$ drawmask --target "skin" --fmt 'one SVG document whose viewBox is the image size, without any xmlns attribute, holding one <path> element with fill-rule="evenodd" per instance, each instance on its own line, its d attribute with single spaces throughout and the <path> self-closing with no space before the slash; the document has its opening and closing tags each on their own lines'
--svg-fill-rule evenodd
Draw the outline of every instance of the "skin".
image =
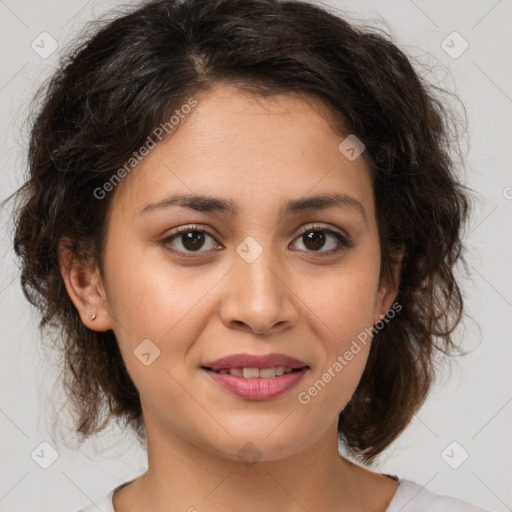
<svg viewBox="0 0 512 512">
<path fill-rule="evenodd" d="M 116 187 L 110 207 L 103 279 L 92 262 L 78 262 L 61 250 L 61 267 L 67 290 L 87 327 L 99 331 L 114 329 L 126 367 L 140 394 L 147 436 L 148 471 L 116 494 L 113 500 L 116 512 L 187 510 L 214 512 L 229 510 L 291 512 L 308 510 L 384 511 L 397 490 L 398 483 L 338 455 L 337 418 L 357 387 L 367 360 L 370 342 L 306 405 L 300 404 L 296 396 L 313 385 L 364 330 L 371 327 L 391 307 L 397 292 L 387 275 L 380 278 L 380 251 L 370 170 L 362 156 L 351 162 L 337 148 L 344 138 L 333 132 L 320 101 L 291 93 L 261 99 L 224 84 L 195 95 L 198 104 L 168 139 L 158 144 Z M 275 399 L 263 401 L 245 400 L 223 390 L 199 367 L 207 361 L 238 352 L 258 354 L 276 352 L 292 355 L 311 366 L 297 387 Z M 146 204 L 164 199 L 172 193 L 192 193 L 218 196 L 233 200 L 240 209 L 238 215 L 197 211 L 175 206 L 138 215 Z M 338 207 L 279 216 L 279 209 L 288 199 L 333 192 L 346 194 L 363 204 L 365 218 L 358 210 Z M 335 236 L 324 231 L 325 243 L 317 248 L 301 235 L 300 228 L 316 224 L 342 233 L 354 243 L 350 249 L 340 246 Z M 195 252 L 180 234 L 165 245 L 159 243 L 177 228 L 195 223 L 209 231 Z M 147 367 L 133 353 L 143 339 L 149 339 L 160 349 L 160 355 Z M 255 239 L 263 251 L 253 263 L 248 263 L 235 250 L 248 235 Z M 238 458 L 238 453 L 249 441 L 259 452 L 251 466 Z M 172 253 L 171 249 L 187 251 L 191 258 Z"/>
</svg>

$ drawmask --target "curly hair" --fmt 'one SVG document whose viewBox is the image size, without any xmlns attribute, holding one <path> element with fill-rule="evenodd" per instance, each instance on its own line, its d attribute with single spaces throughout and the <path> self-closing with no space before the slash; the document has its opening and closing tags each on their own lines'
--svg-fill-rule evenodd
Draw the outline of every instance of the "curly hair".
<svg viewBox="0 0 512 512">
<path fill-rule="evenodd" d="M 143 439 L 145 435 L 139 394 L 125 367 L 113 331 L 97 332 L 86 328 L 66 290 L 59 266 L 58 246 L 64 239 L 75 258 L 94 258 L 101 275 L 110 194 L 100 201 L 93 192 L 114 174 L 188 96 L 225 82 L 260 96 L 294 92 L 306 93 L 324 102 L 333 118 L 333 130 L 357 136 L 365 145 L 364 157 L 373 171 L 372 177 L 381 252 L 381 272 L 389 272 L 403 250 L 396 301 L 403 307 L 395 319 L 374 335 L 367 364 L 356 390 L 337 420 L 339 438 L 354 457 L 369 465 L 401 433 L 424 402 L 436 377 L 436 355 L 460 352 L 452 333 L 462 319 L 463 298 L 455 273 L 457 262 L 464 263 L 462 233 L 470 208 L 468 189 L 457 178 L 449 111 L 438 95 L 441 90 L 423 79 L 406 56 L 382 30 L 357 25 L 323 7 L 298 0 L 158 0 L 142 4 L 111 19 L 93 22 L 90 34 L 69 47 L 59 66 L 39 91 L 41 101 L 31 127 L 27 179 L 17 193 L 23 200 L 16 212 L 14 249 L 21 262 L 21 286 L 26 297 L 41 313 L 40 327 L 59 329 L 55 343 L 64 358 L 63 384 L 69 399 L 76 433 L 85 438 L 101 431 L 111 420 L 124 421 Z"/>
</svg>

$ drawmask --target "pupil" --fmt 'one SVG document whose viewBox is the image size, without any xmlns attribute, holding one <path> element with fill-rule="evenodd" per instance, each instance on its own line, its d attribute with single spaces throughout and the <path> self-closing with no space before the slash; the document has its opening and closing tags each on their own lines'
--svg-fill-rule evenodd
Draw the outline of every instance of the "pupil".
<svg viewBox="0 0 512 512">
<path fill-rule="evenodd" d="M 184 237 L 183 244 L 188 250 L 196 250 L 199 248 L 201 248 L 204 242 L 204 233 L 197 231 L 190 231 L 181 235 Z M 308 248 L 317 250 L 322 248 L 325 242 L 325 234 L 321 231 L 311 231 L 304 234 L 303 237 L 305 240 L 305 244 Z"/>
<path fill-rule="evenodd" d="M 321 231 L 311 231 L 303 235 L 306 238 L 305 245 L 308 246 L 308 243 L 312 243 L 313 247 L 308 248 L 319 249 L 324 245 L 325 240 L 325 236 L 323 232 Z"/>
<path fill-rule="evenodd" d="M 185 237 L 183 243 L 184 247 L 188 250 L 192 250 L 197 249 L 201 247 L 204 241 L 204 233 L 197 231 L 190 231 L 183 234 L 182 237 Z"/>
</svg>

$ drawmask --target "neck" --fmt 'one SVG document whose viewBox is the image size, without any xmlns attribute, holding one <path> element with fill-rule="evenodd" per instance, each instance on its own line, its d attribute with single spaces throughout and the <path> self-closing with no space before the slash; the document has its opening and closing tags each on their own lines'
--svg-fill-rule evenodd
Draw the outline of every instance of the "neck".
<svg viewBox="0 0 512 512">
<path fill-rule="evenodd" d="M 163 429 L 161 425 L 146 422 L 148 457 L 148 471 L 114 496 L 114 505 L 116 512 L 128 512 L 132 510 L 151 510 L 155 512 L 175 510 L 219 512 L 224 511 L 243 510 L 247 512 L 300 512 L 325 508 L 329 510 L 384 510 L 394 494 L 398 484 L 339 455 L 338 450 L 337 423 L 333 424 L 323 436 L 305 448 L 278 459 L 268 460 L 271 456 L 262 453 L 253 445 L 245 445 L 248 457 L 228 456 L 196 445 L 188 441 L 186 437 Z"/>
</svg>

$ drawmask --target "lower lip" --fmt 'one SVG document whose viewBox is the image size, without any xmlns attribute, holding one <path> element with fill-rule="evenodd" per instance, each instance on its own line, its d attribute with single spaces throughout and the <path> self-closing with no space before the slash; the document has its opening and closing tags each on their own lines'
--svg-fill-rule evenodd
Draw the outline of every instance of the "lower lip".
<svg viewBox="0 0 512 512">
<path fill-rule="evenodd" d="M 213 380 L 225 389 L 235 395 L 242 398 L 252 400 L 265 400 L 275 398 L 296 386 L 304 374 L 309 370 L 307 366 L 302 369 L 271 378 L 246 378 L 228 374 L 221 374 L 209 369 L 202 368 Z"/>
</svg>

